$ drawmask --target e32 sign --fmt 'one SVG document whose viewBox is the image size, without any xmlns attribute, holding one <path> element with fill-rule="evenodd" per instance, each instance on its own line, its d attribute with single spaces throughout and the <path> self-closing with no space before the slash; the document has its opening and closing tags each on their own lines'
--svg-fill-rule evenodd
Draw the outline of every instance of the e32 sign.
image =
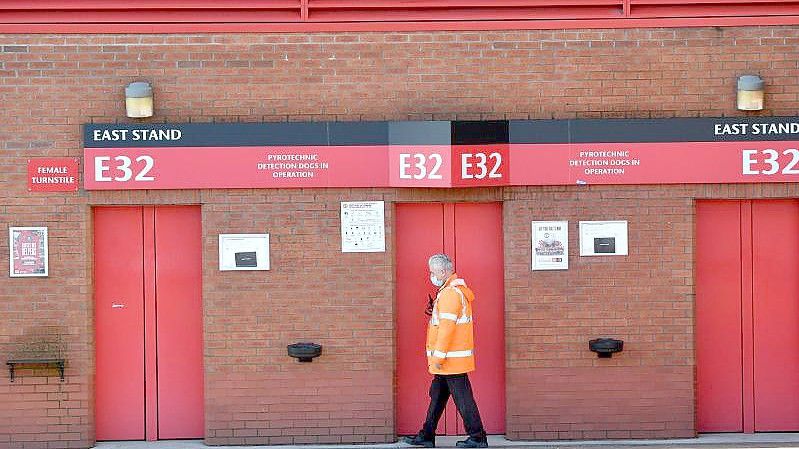
<svg viewBox="0 0 799 449">
<path fill-rule="evenodd" d="M 451 176 L 451 151 L 450 146 L 411 146 L 407 147 L 393 147 L 389 149 L 390 167 L 390 185 L 398 187 L 449 187 Z"/>
<path fill-rule="evenodd" d="M 464 145 L 453 147 L 453 158 L 455 165 L 453 185 L 464 186 L 508 185 L 509 146 L 501 144 L 491 145 Z"/>
<path fill-rule="evenodd" d="M 390 148 L 391 185 L 398 187 L 437 187 L 509 185 L 508 155 L 510 147 L 506 144 L 492 144 L 488 145 L 426 146 Z"/>
</svg>

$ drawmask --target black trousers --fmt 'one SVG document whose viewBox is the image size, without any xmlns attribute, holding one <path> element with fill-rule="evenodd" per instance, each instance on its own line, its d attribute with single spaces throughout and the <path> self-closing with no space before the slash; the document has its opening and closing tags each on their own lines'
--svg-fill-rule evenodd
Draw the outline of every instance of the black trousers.
<svg viewBox="0 0 799 449">
<path fill-rule="evenodd" d="M 453 396 L 456 407 L 463 420 L 465 429 L 469 436 L 480 440 L 485 439 L 486 435 L 468 376 L 466 373 L 450 375 L 434 375 L 431 385 L 429 394 L 431 399 L 423 428 L 423 433 L 425 437 L 432 439 L 435 435 L 436 428 L 450 396 Z"/>
</svg>

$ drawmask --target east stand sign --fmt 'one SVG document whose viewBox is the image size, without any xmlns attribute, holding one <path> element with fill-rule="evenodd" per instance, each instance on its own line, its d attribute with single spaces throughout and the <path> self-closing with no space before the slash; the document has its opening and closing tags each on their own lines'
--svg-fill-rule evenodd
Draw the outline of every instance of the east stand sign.
<svg viewBox="0 0 799 449">
<path fill-rule="evenodd" d="M 84 181 L 86 190 L 250 188 L 363 187 L 464 187 L 542 185 L 791 182 L 799 181 L 799 117 L 774 117 L 766 118 L 702 118 L 690 119 L 474 121 L 279 123 L 106 124 L 84 125 Z"/>
</svg>

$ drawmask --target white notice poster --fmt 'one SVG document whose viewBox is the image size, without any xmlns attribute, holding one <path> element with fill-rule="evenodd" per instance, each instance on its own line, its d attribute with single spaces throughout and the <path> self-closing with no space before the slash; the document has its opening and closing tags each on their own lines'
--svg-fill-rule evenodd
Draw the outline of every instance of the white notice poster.
<svg viewBox="0 0 799 449">
<path fill-rule="evenodd" d="M 532 270 L 563 270 L 568 269 L 568 221 L 532 221 Z"/>
<path fill-rule="evenodd" d="M 342 252 L 385 252 L 385 218 L 383 201 L 364 201 L 360 202 L 341 202 L 341 234 Z"/>
<path fill-rule="evenodd" d="M 219 267 L 220 271 L 250 270 L 270 270 L 269 234 L 219 234 Z"/>
<path fill-rule="evenodd" d="M 580 256 L 628 255 L 628 228 L 627 221 L 579 221 L 580 243 Z"/>
</svg>

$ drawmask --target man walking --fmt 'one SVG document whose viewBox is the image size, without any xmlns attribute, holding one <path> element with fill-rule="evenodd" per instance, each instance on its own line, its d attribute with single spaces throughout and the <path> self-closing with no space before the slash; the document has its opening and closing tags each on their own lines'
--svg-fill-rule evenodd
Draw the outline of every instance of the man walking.
<svg viewBox="0 0 799 449">
<path fill-rule="evenodd" d="M 435 447 L 435 431 L 450 395 L 452 395 L 457 409 L 463 419 L 465 429 L 469 436 L 466 440 L 457 442 L 456 446 L 462 448 L 484 448 L 488 446 L 486 435 L 467 373 L 475 370 L 472 312 L 472 304 L 475 295 L 466 285 L 465 281 L 456 276 L 451 258 L 444 254 L 437 254 L 430 257 L 428 262 L 431 282 L 440 289 L 433 304 L 431 319 L 428 326 L 426 347 L 429 372 L 434 375 L 430 389 L 430 402 L 426 418 L 422 428 L 416 436 L 405 437 L 404 442 L 416 446 Z"/>
</svg>

